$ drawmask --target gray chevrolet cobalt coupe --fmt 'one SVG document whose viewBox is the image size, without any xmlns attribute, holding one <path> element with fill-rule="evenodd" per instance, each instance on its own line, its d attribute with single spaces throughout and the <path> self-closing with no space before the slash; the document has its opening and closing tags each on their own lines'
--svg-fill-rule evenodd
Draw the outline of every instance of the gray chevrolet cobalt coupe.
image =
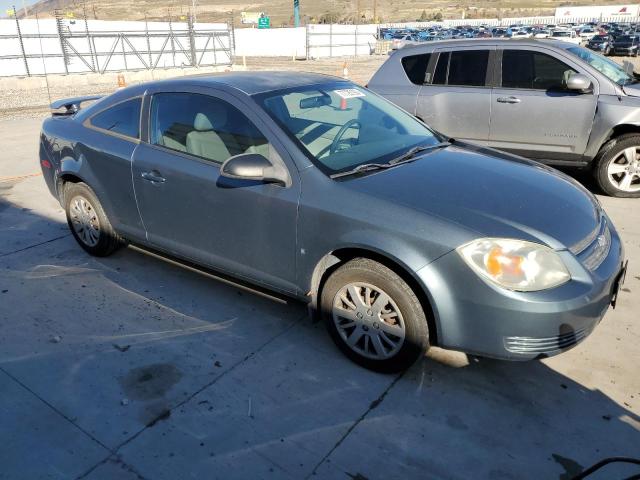
<svg viewBox="0 0 640 480">
<path fill-rule="evenodd" d="M 308 302 L 311 311 L 323 318 L 336 345 L 355 362 L 377 371 L 397 371 L 408 367 L 432 345 L 503 359 L 524 360 L 556 354 L 577 344 L 593 330 L 615 299 L 624 274 L 623 248 L 617 232 L 595 197 L 570 178 L 550 168 L 524 159 L 440 136 L 419 120 L 372 92 L 338 78 L 312 74 L 246 72 L 190 77 L 149 83 L 123 89 L 82 109 L 88 97 L 54 102 L 54 115 L 43 122 L 39 159 L 50 191 L 64 206 L 71 231 L 83 250 L 102 257 L 128 243 Z"/>
</svg>

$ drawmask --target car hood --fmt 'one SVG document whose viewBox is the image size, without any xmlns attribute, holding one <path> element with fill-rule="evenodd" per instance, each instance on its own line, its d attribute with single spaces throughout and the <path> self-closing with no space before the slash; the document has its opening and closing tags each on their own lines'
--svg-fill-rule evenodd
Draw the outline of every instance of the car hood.
<svg viewBox="0 0 640 480">
<path fill-rule="evenodd" d="M 451 146 L 430 152 L 410 163 L 356 177 L 346 177 L 343 183 L 345 187 L 413 209 L 477 232 L 478 236 L 516 238 L 544 243 L 555 249 L 569 248 L 582 240 L 592 232 L 600 220 L 601 211 L 596 199 L 574 180 L 555 170 L 537 163 L 488 149 L 469 147 Z"/>
<path fill-rule="evenodd" d="M 633 97 L 640 97 L 640 83 L 632 83 L 634 84 L 625 85 L 622 87 L 626 95 Z M 636 102 L 637 104 L 637 100 L 633 100 Z"/>
</svg>

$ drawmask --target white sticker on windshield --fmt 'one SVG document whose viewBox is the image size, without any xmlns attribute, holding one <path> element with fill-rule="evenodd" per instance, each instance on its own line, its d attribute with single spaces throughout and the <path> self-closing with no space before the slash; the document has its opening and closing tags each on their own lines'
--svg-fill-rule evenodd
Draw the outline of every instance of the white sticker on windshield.
<svg viewBox="0 0 640 480">
<path fill-rule="evenodd" d="M 366 95 L 360 91 L 359 90 L 354 88 L 349 88 L 351 89 L 343 89 L 335 90 L 334 92 L 339 96 L 344 99 L 354 98 L 359 97 L 363 97 Z"/>
</svg>

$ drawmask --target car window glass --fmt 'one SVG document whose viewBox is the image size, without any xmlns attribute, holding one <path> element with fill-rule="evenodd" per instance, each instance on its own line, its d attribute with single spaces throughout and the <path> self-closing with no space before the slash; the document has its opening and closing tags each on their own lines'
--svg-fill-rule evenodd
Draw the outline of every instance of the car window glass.
<svg viewBox="0 0 640 480">
<path fill-rule="evenodd" d="M 539 52 L 520 50 L 504 50 L 502 57 L 502 87 L 507 88 L 514 88 L 548 90 L 554 90 L 563 89 L 569 76 L 577 72 L 561 61 L 548 55 Z"/>
<path fill-rule="evenodd" d="M 320 169 L 329 174 L 351 169 L 357 165 L 373 162 L 385 162 L 416 146 L 436 144 L 440 140 L 423 124 L 411 115 L 366 89 L 344 82 L 332 82 L 319 85 L 298 87 L 279 91 L 267 92 L 254 97 L 283 130 Z"/>
<path fill-rule="evenodd" d="M 90 121 L 92 126 L 130 137 L 135 138 L 139 137 L 140 112 L 141 108 L 141 98 L 136 98 L 131 100 L 125 101 L 103 111 L 93 116 Z"/>
<path fill-rule="evenodd" d="M 489 54 L 488 50 L 465 50 L 452 52 L 449 64 L 448 79 L 447 84 L 458 86 L 484 86 L 485 84 Z"/>
<path fill-rule="evenodd" d="M 429 54 L 423 54 L 421 55 L 413 55 L 402 58 L 401 62 L 407 76 L 411 82 L 417 85 L 423 85 L 425 82 L 425 76 L 428 63 L 431 55 Z"/>
<path fill-rule="evenodd" d="M 438 85 L 442 85 L 446 84 L 447 72 L 449 60 L 450 52 L 440 53 L 434 74 L 433 82 L 431 83 Z"/>
<path fill-rule="evenodd" d="M 267 140 L 255 125 L 241 112 L 231 104 L 211 96 L 187 93 L 162 93 L 154 95 L 152 100 L 150 142 L 156 145 L 197 156 L 216 163 L 221 163 L 232 156 L 244 153 L 258 153 L 269 158 L 269 148 Z"/>
</svg>

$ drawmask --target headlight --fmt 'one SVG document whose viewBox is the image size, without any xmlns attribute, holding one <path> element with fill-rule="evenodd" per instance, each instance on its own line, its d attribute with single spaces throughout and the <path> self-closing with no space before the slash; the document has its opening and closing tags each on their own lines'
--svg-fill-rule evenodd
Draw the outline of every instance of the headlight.
<svg viewBox="0 0 640 480">
<path fill-rule="evenodd" d="M 494 238 L 482 238 L 456 248 L 458 252 L 469 266 L 482 277 L 487 279 L 507 289 L 518 291 L 535 291 L 553 288 L 567 282 L 571 277 L 560 257 L 551 248 L 535 243 L 521 240 Z"/>
</svg>

